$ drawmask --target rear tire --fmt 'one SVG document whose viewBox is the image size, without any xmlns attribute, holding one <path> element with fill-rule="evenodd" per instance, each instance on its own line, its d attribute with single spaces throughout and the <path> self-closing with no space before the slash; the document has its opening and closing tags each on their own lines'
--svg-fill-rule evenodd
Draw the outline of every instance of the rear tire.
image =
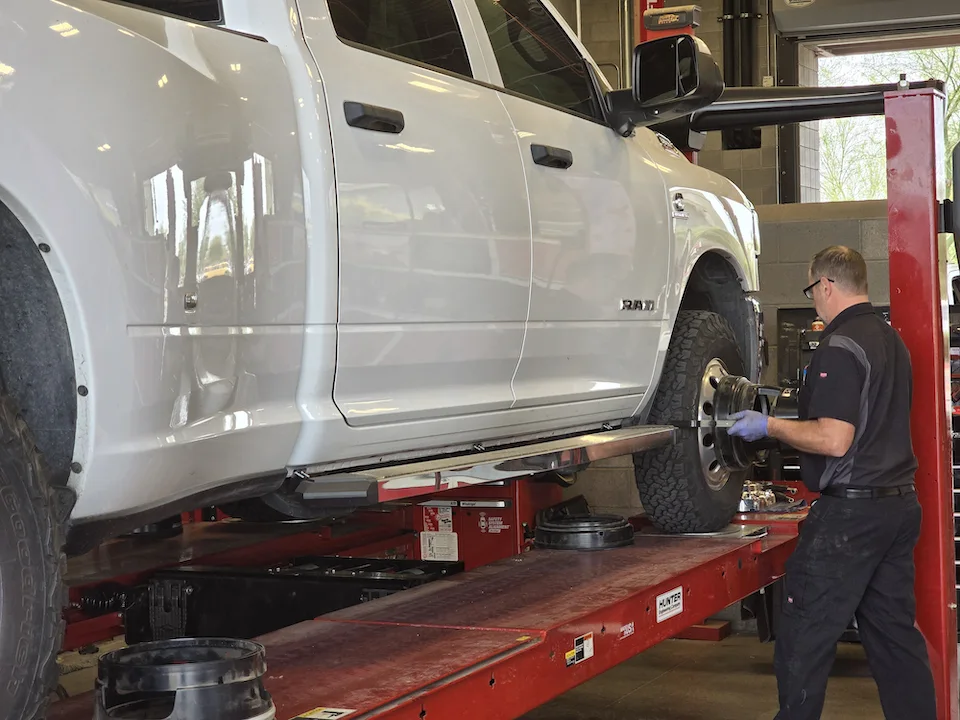
<svg viewBox="0 0 960 720">
<path fill-rule="evenodd" d="M 64 561 L 61 526 L 54 518 L 49 471 L 38 450 L 29 429 L 10 398 L 0 395 L 0 720 L 38 720 L 45 716 L 47 703 L 58 682 L 57 655 L 62 645 L 64 595 L 61 580 Z"/>
<path fill-rule="evenodd" d="M 679 428 L 677 444 L 635 455 L 635 476 L 641 502 L 647 515 L 658 529 L 672 533 L 716 532 L 728 525 L 738 508 L 746 471 L 730 472 L 720 488 L 716 477 L 710 478 L 702 459 L 700 434 L 696 428 Z M 719 314 L 705 311 L 682 311 L 678 315 L 661 378 L 648 422 L 657 425 L 670 425 L 697 420 L 702 414 L 700 403 L 704 375 L 711 362 L 719 361 L 729 375 L 744 375 L 744 365 L 732 328 Z"/>
</svg>

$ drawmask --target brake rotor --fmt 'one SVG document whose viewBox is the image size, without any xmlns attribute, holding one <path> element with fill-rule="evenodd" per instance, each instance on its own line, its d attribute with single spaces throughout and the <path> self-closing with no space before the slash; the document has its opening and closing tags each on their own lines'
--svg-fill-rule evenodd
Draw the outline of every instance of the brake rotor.
<svg viewBox="0 0 960 720">
<path fill-rule="evenodd" d="M 576 515 L 549 520 L 538 525 L 535 531 L 535 547 L 542 549 L 591 551 L 621 547 L 632 544 L 634 539 L 634 528 L 627 520 L 618 515 L 596 514 L 598 515 Z"/>
</svg>

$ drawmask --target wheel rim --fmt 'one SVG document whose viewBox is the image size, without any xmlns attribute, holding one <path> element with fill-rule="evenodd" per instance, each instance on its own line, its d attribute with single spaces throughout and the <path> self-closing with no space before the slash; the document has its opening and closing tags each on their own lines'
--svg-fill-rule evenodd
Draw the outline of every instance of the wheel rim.
<svg viewBox="0 0 960 720">
<path fill-rule="evenodd" d="M 707 365 L 702 376 L 698 406 L 698 430 L 699 452 L 703 475 L 709 488 L 714 491 L 719 491 L 725 486 L 731 476 L 731 470 L 725 467 L 719 456 L 718 442 L 711 424 L 716 412 L 716 391 L 720 381 L 729 374 L 720 358 L 714 358 Z"/>
</svg>

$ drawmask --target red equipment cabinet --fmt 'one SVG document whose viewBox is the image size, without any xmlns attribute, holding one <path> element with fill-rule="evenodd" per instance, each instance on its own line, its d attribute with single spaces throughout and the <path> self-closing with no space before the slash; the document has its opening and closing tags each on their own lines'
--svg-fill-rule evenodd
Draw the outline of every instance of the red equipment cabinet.
<svg viewBox="0 0 960 720">
<path fill-rule="evenodd" d="M 417 559 L 438 560 L 462 560 L 467 571 L 522 552 L 530 548 L 537 512 L 562 501 L 562 489 L 557 484 L 520 480 L 502 482 L 491 485 L 472 486 L 431 496 L 419 503 L 414 514 L 415 528 L 419 539 L 415 551 Z"/>
</svg>

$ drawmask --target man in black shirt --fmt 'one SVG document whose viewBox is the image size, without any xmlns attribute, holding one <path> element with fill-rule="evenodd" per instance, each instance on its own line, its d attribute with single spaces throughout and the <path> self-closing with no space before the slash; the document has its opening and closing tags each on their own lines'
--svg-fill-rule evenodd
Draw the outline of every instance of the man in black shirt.
<svg viewBox="0 0 960 720">
<path fill-rule="evenodd" d="M 916 465 L 910 434 L 912 379 L 909 354 L 898 334 L 880 318 L 867 298 L 866 264 L 858 252 L 837 245 L 817 253 L 809 268 L 809 286 L 803 290 L 827 325 L 806 371 L 800 393 L 799 421 L 774 418 L 752 411 L 739 413 L 730 433 L 752 442 L 768 435 L 800 451 L 803 481 L 820 494 L 802 527 L 797 548 L 787 563 L 784 584 L 782 622 L 776 633 L 775 665 L 780 697 L 778 720 L 819 719 L 838 641 L 854 614 L 887 720 L 935 720 L 936 698 L 925 642 L 915 623 L 914 569 L 913 552 L 920 533 L 921 510 L 913 484 Z"/>
</svg>

